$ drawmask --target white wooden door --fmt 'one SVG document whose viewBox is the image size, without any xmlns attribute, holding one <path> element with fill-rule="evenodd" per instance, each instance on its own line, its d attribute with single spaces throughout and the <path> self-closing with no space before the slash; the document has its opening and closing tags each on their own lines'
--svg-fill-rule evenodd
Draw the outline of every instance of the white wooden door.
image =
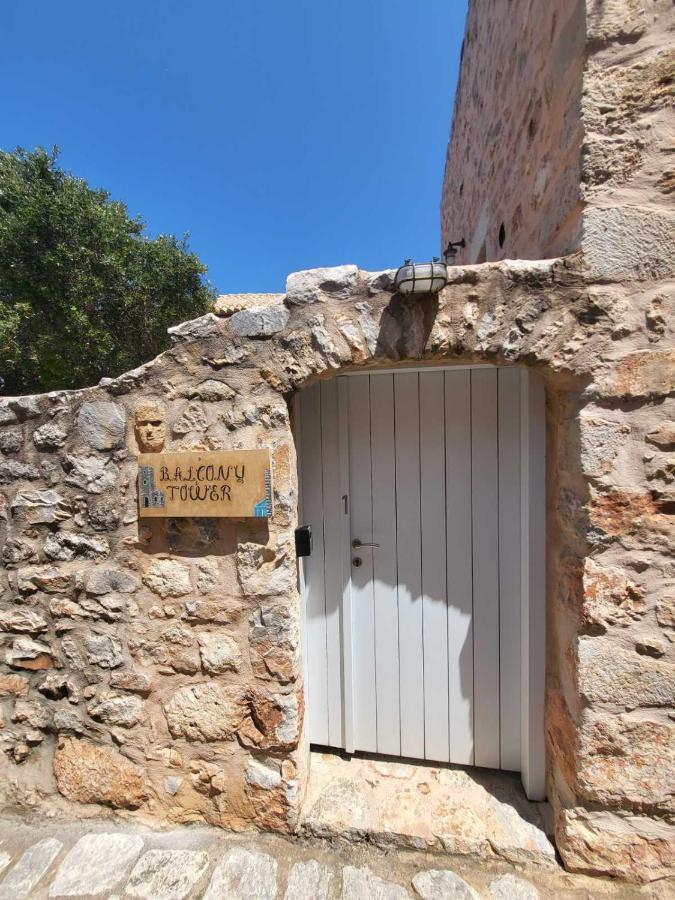
<svg viewBox="0 0 675 900">
<path fill-rule="evenodd" d="M 300 394 L 298 404 L 302 521 L 313 528 L 313 555 L 303 560 L 306 613 L 307 714 L 310 743 L 390 755 L 514 770 L 530 767 L 534 753 L 532 795 L 543 792 L 543 753 L 538 736 L 524 754 L 523 740 L 530 742 L 529 729 L 540 729 L 542 669 L 537 687 L 530 687 L 529 641 L 543 640 L 543 597 L 531 598 L 530 553 L 522 554 L 531 528 L 543 529 L 543 484 L 537 486 L 541 499 L 532 504 L 530 468 L 532 409 L 538 421 L 536 452 L 543 454 L 543 391 L 531 403 L 529 374 L 519 369 L 487 367 L 349 375 L 314 385 Z M 541 605 L 541 612 L 523 614 L 524 601 Z M 543 466 L 535 469 L 541 483 Z M 543 558 L 533 568 L 543 570 Z"/>
</svg>

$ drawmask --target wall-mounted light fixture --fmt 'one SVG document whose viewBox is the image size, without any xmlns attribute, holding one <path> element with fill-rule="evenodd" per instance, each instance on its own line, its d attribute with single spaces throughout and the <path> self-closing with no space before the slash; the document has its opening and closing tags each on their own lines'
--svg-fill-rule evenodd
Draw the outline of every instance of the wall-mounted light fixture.
<svg viewBox="0 0 675 900">
<path fill-rule="evenodd" d="M 463 249 L 467 246 L 464 237 L 459 241 L 453 242 L 449 241 L 443 253 L 446 264 L 450 265 L 454 264 L 454 260 L 458 252 L 458 247 Z"/>
<path fill-rule="evenodd" d="M 435 257 L 431 263 L 415 264 L 409 259 L 397 270 L 394 281 L 396 290 L 402 294 L 414 294 L 437 293 L 447 284 L 447 266 Z"/>
</svg>

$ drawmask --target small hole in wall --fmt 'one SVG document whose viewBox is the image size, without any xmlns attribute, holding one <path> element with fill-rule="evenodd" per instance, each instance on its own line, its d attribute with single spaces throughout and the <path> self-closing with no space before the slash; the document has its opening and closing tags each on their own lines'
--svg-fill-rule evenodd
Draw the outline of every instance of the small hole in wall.
<svg viewBox="0 0 675 900">
<path fill-rule="evenodd" d="M 499 230 L 498 241 L 500 249 L 504 244 L 506 235 L 504 223 L 501 223 Z"/>
</svg>

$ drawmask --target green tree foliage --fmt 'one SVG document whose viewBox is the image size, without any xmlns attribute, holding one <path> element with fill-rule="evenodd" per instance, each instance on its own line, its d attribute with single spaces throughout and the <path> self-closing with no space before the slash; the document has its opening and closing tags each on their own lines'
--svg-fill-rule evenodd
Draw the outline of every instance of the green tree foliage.
<svg viewBox="0 0 675 900">
<path fill-rule="evenodd" d="M 62 170 L 57 164 L 58 149 L 48 154 L 45 150 L 0 152 L 0 375 L 5 378 L 7 395 L 95 385 L 102 376 L 115 376 L 152 358 L 170 345 L 166 332 L 168 326 L 206 313 L 215 295 L 204 279 L 205 267 L 196 255 L 188 250 L 187 241 L 164 235 L 151 239 L 144 235 L 144 222 L 130 217 L 125 205 Z"/>
</svg>

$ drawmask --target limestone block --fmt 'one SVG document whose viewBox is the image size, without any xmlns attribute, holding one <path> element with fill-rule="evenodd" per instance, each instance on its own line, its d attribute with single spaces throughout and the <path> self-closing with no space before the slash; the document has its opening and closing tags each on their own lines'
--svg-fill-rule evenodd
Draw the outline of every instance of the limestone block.
<svg viewBox="0 0 675 900">
<path fill-rule="evenodd" d="M 416 893 L 424 900 L 450 900 L 450 898 L 457 898 L 457 900 L 479 900 L 479 894 L 463 879 L 449 870 L 434 869 L 421 872 L 414 876 L 412 883 Z"/>
<path fill-rule="evenodd" d="M 29 847 L 22 855 L 19 861 L 5 877 L 0 888 L 0 899 L 5 900 L 28 900 L 33 894 L 33 889 L 43 877 L 63 847 L 62 842 L 55 838 L 46 838 Z"/>
<path fill-rule="evenodd" d="M 253 670 L 257 677 L 266 678 L 275 678 L 283 683 L 294 680 L 297 676 L 300 666 L 298 624 L 291 614 L 288 604 L 268 601 L 262 603 L 260 608 L 253 617 L 250 640 L 251 662 Z"/>
<path fill-rule="evenodd" d="M 4 424 L 8 421 L 18 421 L 22 422 L 39 416 L 41 412 L 37 396 L 22 396 L 10 398 L 3 400 L 0 406 L 0 424 Z"/>
<path fill-rule="evenodd" d="M 58 567 L 48 566 L 34 569 L 23 569 L 18 572 L 18 588 L 21 593 L 32 593 L 39 590 L 48 593 L 65 593 L 69 591 L 72 585 L 72 576 Z"/>
<path fill-rule="evenodd" d="M 634 352 L 619 360 L 593 390 L 601 399 L 648 399 L 665 397 L 675 392 L 675 350 L 647 350 Z"/>
<path fill-rule="evenodd" d="M 197 589 L 201 594 L 207 594 L 218 586 L 219 578 L 219 569 L 217 560 L 205 558 L 200 560 L 198 564 Z"/>
<path fill-rule="evenodd" d="M 54 771 L 59 791 L 69 799 L 84 803 L 100 803 L 117 808 L 135 809 L 142 805 L 147 796 L 144 772 L 111 748 L 93 744 L 89 741 L 72 738 L 63 738 L 54 756 Z"/>
<path fill-rule="evenodd" d="M 24 607 L 19 607 L 0 612 L 0 631 L 13 632 L 32 634 L 37 634 L 47 629 L 47 623 L 43 616 L 32 609 Z"/>
<path fill-rule="evenodd" d="M 488 896 L 489 900 L 540 900 L 540 895 L 538 890 L 530 882 L 509 873 L 498 878 L 491 882 L 488 889 Z"/>
<path fill-rule="evenodd" d="M 578 794 L 583 802 L 609 807 L 622 807 L 644 812 L 675 813 L 675 785 L 671 776 L 675 768 L 675 723 L 642 717 L 634 718 L 627 715 L 590 717 L 581 730 L 578 771 Z"/>
<path fill-rule="evenodd" d="M 76 421 L 76 426 L 82 442 L 100 451 L 114 450 L 124 445 L 126 419 L 123 409 L 116 403 L 108 401 L 94 401 L 84 403 L 79 410 Z"/>
<path fill-rule="evenodd" d="M 17 723 L 26 724 L 34 728 L 45 729 L 49 727 L 51 720 L 50 712 L 38 701 L 31 701 L 17 698 L 12 715 L 12 721 Z"/>
<path fill-rule="evenodd" d="M 331 298 L 344 300 L 354 296 L 358 291 L 358 268 L 354 265 L 344 265 L 330 268 L 321 268 L 296 272 L 289 275 L 286 282 L 286 301 L 292 305 L 304 305 L 309 303 L 324 302 Z"/>
<path fill-rule="evenodd" d="M 112 891 L 124 882 L 130 870 L 143 848 L 143 839 L 140 835 L 117 833 L 94 833 L 83 836 L 70 851 L 60 865 L 49 891 L 49 897 L 113 896 Z"/>
<path fill-rule="evenodd" d="M 11 674 L 8 675 L 0 674 L 0 697 L 4 697 L 11 696 L 24 698 L 28 695 L 29 683 L 27 679 L 21 675 Z"/>
<path fill-rule="evenodd" d="M 184 687 L 175 692 L 163 705 L 169 729 L 173 737 L 184 737 L 192 741 L 210 741 L 231 740 L 239 729 L 248 709 L 246 693 L 243 688 L 236 686 L 227 687 L 216 683 L 203 683 Z"/>
<path fill-rule="evenodd" d="M 675 450 L 675 422 L 669 421 L 659 425 L 659 427 L 648 433 L 645 438 L 646 442 L 655 446 L 660 450 L 669 451 Z"/>
<path fill-rule="evenodd" d="M 241 664 L 241 653 L 235 640 L 226 634 L 219 632 L 205 633 L 198 634 L 198 639 L 202 668 L 210 674 L 222 674 L 229 671 L 237 671 Z"/>
<path fill-rule="evenodd" d="M 110 692 L 104 692 L 97 696 L 87 707 L 89 714 L 95 719 L 108 725 L 129 728 L 137 724 L 142 720 L 144 713 L 144 703 L 140 698 L 133 695 L 121 695 Z"/>
<path fill-rule="evenodd" d="M 89 457 L 77 457 L 67 456 L 66 463 L 68 470 L 64 479 L 66 483 L 92 494 L 99 494 L 114 488 L 117 480 L 117 470 L 115 465 L 104 459 Z"/>
<path fill-rule="evenodd" d="M 126 896 L 144 898 L 148 900 L 182 900 L 189 895 L 209 866 L 208 852 L 176 849 L 174 850 L 150 850 L 141 857 L 132 871 L 125 889 Z"/>
<path fill-rule="evenodd" d="M 622 569 L 612 566 L 600 566 L 590 557 L 584 561 L 583 587 L 583 601 L 582 612 L 584 621 L 587 625 L 598 626 L 604 630 L 609 626 L 616 625 L 626 626 L 642 618 L 646 610 L 643 594 L 632 580 L 628 578 Z"/>
<path fill-rule="evenodd" d="M 76 682 L 72 677 L 63 674 L 49 673 L 42 681 L 38 687 L 39 692 L 51 699 L 56 700 L 68 697 L 69 702 L 76 703 L 79 701 L 79 692 Z"/>
<path fill-rule="evenodd" d="M 308 326 L 311 331 L 312 345 L 326 360 L 329 366 L 335 368 L 339 368 L 341 363 L 343 364 L 351 361 L 352 355 L 347 345 L 340 343 L 336 344 L 333 338 L 326 327 L 326 317 L 322 315 L 317 315 L 308 320 Z"/>
<path fill-rule="evenodd" d="M 143 581 L 147 587 L 162 598 L 184 596 L 192 591 L 189 568 L 174 560 L 161 559 L 155 561 L 143 577 Z"/>
<path fill-rule="evenodd" d="M 410 895 L 406 889 L 398 885 L 380 878 L 367 868 L 358 868 L 351 866 L 345 866 L 342 871 L 343 886 L 342 891 L 342 900 L 409 900 Z"/>
<path fill-rule="evenodd" d="M 604 637 L 595 638 L 586 637 L 579 639 L 578 660 L 578 677 L 580 694 L 589 704 L 606 703 L 626 708 L 649 707 L 667 707 L 675 705 L 675 665 L 663 660 L 654 660 L 620 648 Z"/>
<path fill-rule="evenodd" d="M 585 265 L 590 279 L 607 281 L 638 280 L 666 277 L 675 272 L 675 216 L 661 211 L 633 206 L 627 207 L 599 208 L 590 206 L 584 212 L 582 244 Z"/>
<path fill-rule="evenodd" d="M 298 743 L 301 724 L 300 717 L 300 706 L 297 693 L 279 694 L 266 690 L 253 691 L 251 706 L 251 720 L 247 721 L 240 730 L 239 737 L 243 744 L 261 749 L 285 749 L 294 747 Z"/>
<path fill-rule="evenodd" d="M 665 655 L 667 649 L 664 642 L 654 639 L 646 638 L 635 642 L 635 649 L 639 654 L 649 656 L 655 658 L 659 658 Z"/>
<path fill-rule="evenodd" d="M 209 623 L 227 625 L 236 623 L 240 616 L 240 609 L 231 605 L 224 606 L 221 598 L 200 598 L 196 599 L 188 598 L 185 602 L 185 617 L 188 622 L 192 623 L 205 624 Z"/>
<path fill-rule="evenodd" d="M 246 596 L 254 596 L 263 597 L 277 595 L 289 595 L 294 591 L 295 570 L 294 561 L 288 547 L 282 544 L 276 548 L 252 542 L 238 544 L 236 561 L 238 578 L 243 592 Z"/>
<path fill-rule="evenodd" d="M 221 900 L 228 897 L 244 900 L 275 900 L 277 888 L 277 861 L 267 854 L 249 851 L 238 847 L 228 850 L 213 872 L 211 880 L 202 900 Z"/>
<path fill-rule="evenodd" d="M 122 569 L 97 566 L 97 567 L 87 572 L 85 582 L 85 589 L 88 594 L 95 595 L 104 595 L 109 593 L 132 594 L 141 586 L 138 578 L 126 570 Z"/>
<path fill-rule="evenodd" d="M 0 426 L 8 424 L 15 424 L 18 420 L 16 413 L 12 410 L 7 402 L 3 401 L 0 405 Z"/>
<path fill-rule="evenodd" d="M 372 297 L 383 292 L 393 292 L 394 288 L 394 281 L 396 272 L 395 268 L 378 272 L 369 273 L 367 278 L 368 292 Z"/>
<path fill-rule="evenodd" d="M 4 542 L 1 555 L 4 562 L 9 566 L 15 566 L 21 563 L 32 560 L 35 556 L 35 548 L 30 542 L 17 538 L 9 538 Z"/>
<path fill-rule="evenodd" d="M 207 379 L 195 385 L 189 384 L 178 392 L 178 396 L 193 400 L 198 400 L 202 402 L 219 402 L 230 401 L 234 399 L 236 395 L 235 391 L 224 382 L 218 379 Z"/>
<path fill-rule="evenodd" d="M 315 860 L 294 863 L 290 870 L 284 900 L 327 900 L 329 892 L 332 875 L 330 870 Z"/>
<path fill-rule="evenodd" d="M 54 661 L 50 647 L 45 644 L 38 642 L 26 637 L 19 637 L 13 641 L 12 645 L 5 651 L 5 661 L 10 667 L 34 670 L 46 669 L 53 667 Z"/>
<path fill-rule="evenodd" d="M 178 343 L 206 338 L 218 331 L 219 321 L 218 317 L 212 313 L 197 318 L 166 329 L 173 343 Z"/>
<path fill-rule="evenodd" d="M 675 590 L 665 591 L 663 596 L 658 600 L 656 610 L 656 616 L 659 626 L 663 629 L 670 641 L 675 641 Z"/>
<path fill-rule="evenodd" d="M 56 490 L 46 490 L 32 491 L 26 490 L 17 492 L 11 504 L 11 508 L 16 518 L 20 518 L 30 524 L 51 524 L 58 523 L 71 517 L 71 506 Z"/>
<path fill-rule="evenodd" d="M 39 470 L 34 465 L 22 463 L 16 460 L 6 460 L 0 464 L 0 484 L 8 484 L 20 480 L 37 480 L 40 476 Z"/>
<path fill-rule="evenodd" d="M 228 320 L 229 328 L 241 337 L 266 338 L 284 330 L 290 318 L 290 314 L 287 307 L 282 303 L 271 305 L 263 305 L 242 310 L 233 314 Z"/>
<path fill-rule="evenodd" d="M 581 418 L 581 462 L 584 473 L 590 476 L 597 477 L 608 474 L 612 471 L 614 461 L 619 451 L 626 441 L 631 429 L 623 423 L 609 421 L 597 418 Z"/>
<path fill-rule="evenodd" d="M 192 402 L 185 408 L 180 416 L 172 425 L 172 430 L 174 434 L 182 435 L 192 432 L 202 432 L 206 430 L 207 424 L 206 416 L 203 408 L 201 404 L 197 402 Z"/>
<path fill-rule="evenodd" d="M 54 596 L 49 603 L 49 613 L 55 618 L 68 617 L 73 618 L 86 617 L 86 612 L 81 605 L 67 598 L 59 596 Z"/>
<path fill-rule="evenodd" d="M 245 771 L 245 779 L 247 784 L 259 787 L 265 790 L 272 790 L 281 786 L 282 782 L 280 765 L 278 761 L 274 760 L 260 760 L 252 758 L 248 764 Z"/>
<path fill-rule="evenodd" d="M 33 443 L 38 450 L 45 452 L 50 452 L 60 448 L 65 444 L 67 437 L 67 432 L 58 425 L 52 422 L 49 422 L 36 429 L 33 433 Z"/>
<path fill-rule="evenodd" d="M 113 495 L 112 497 L 103 497 L 98 500 L 94 499 L 90 499 L 87 504 L 87 514 L 88 520 L 93 529 L 97 531 L 113 531 L 118 527 L 121 517 L 121 513 Z"/>
<path fill-rule="evenodd" d="M 44 553 L 50 560 L 59 561 L 68 561 L 76 557 L 84 557 L 90 559 L 94 559 L 108 555 L 110 549 L 107 539 L 69 532 L 61 531 L 51 535 L 44 542 Z"/>
<path fill-rule="evenodd" d="M 200 658 L 195 636 L 192 630 L 178 623 L 173 623 L 169 628 L 162 632 L 161 641 L 154 645 L 151 652 L 153 660 L 158 664 L 166 667 L 163 672 L 179 672 L 187 674 L 194 674 L 200 669 Z"/>
<path fill-rule="evenodd" d="M 94 665 L 109 669 L 115 668 L 121 665 L 124 661 L 121 642 L 118 638 L 108 634 L 104 634 L 88 633 L 83 636 L 83 642 L 88 662 Z"/>
<path fill-rule="evenodd" d="M 7 454 L 17 453 L 21 449 L 23 442 L 21 432 L 5 432 L 0 435 L 0 452 Z"/>
<path fill-rule="evenodd" d="M 151 692 L 152 687 L 152 683 L 149 676 L 139 671 L 127 670 L 113 672 L 110 681 L 110 685 L 112 688 L 124 690 L 146 696 Z"/>
<path fill-rule="evenodd" d="M 60 733 L 64 732 L 77 735 L 82 735 L 88 730 L 78 713 L 72 709 L 64 708 L 56 708 L 53 714 L 53 727 L 55 732 Z"/>
<path fill-rule="evenodd" d="M 675 826 L 662 820 L 639 816 L 616 815 L 605 811 L 589 812 L 581 808 L 560 810 L 556 826 L 557 847 L 567 868 L 572 871 L 591 872 L 636 882 L 647 882 L 675 875 L 675 867 L 672 848 L 675 844 Z"/>
<path fill-rule="evenodd" d="M 643 0 L 587 0 L 586 12 L 587 18 L 587 36 L 590 40 L 601 41 L 615 41 L 620 39 L 635 38 L 644 32 L 646 25 L 645 10 Z"/>
</svg>

